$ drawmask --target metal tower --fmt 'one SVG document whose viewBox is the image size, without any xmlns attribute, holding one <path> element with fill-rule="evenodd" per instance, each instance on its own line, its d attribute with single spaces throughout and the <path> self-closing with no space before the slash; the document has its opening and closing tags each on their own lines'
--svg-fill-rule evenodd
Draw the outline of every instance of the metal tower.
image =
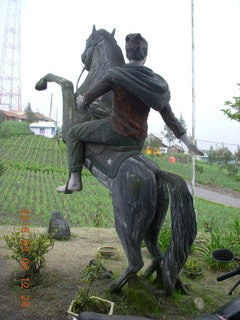
<svg viewBox="0 0 240 320">
<path fill-rule="evenodd" d="M 7 13 L 4 32 L 2 50 L 1 60 L 0 65 L 0 109 L 10 111 L 22 111 L 21 104 L 21 22 L 20 24 L 21 11 L 20 10 L 21 0 L 8 0 Z"/>
</svg>

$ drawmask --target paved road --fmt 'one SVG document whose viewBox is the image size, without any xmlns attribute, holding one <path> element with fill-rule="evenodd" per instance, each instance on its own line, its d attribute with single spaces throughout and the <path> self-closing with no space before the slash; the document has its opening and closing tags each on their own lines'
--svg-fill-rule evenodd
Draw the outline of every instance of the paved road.
<svg viewBox="0 0 240 320">
<path fill-rule="evenodd" d="M 195 190 L 194 192 L 196 197 L 202 198 L 210 201 L 238 208 L 240 208 L 240 198 L 236 198 L 231 196 L 220 193 L 207 189 L 203 187 L 195 186 Z M 189 183 L 188 186 L 191 193 L 191 186 Z"/>
</svg>

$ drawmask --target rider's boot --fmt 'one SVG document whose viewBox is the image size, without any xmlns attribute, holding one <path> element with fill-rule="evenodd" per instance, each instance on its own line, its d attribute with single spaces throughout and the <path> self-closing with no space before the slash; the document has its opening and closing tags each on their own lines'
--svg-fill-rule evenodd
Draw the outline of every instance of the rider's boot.
<svg viewBox="0 0 240 320">
<path fill-rule="evenodd" d="M 65 185 L 61 186 L 58 186 L 56 189 L 56 191 L 67 194 L 73 193 L 73 192 L 82 190 L 82 185 L 81 172 L 72 172 L 68 181 Z"/>
</svg>

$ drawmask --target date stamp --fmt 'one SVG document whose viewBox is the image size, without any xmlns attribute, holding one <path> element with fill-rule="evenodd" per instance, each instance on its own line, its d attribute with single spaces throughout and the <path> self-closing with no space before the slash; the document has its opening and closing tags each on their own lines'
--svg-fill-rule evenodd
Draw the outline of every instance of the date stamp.
<svg viewBox="0 0 240 320">
<path fill-rule="evenodd" d="M 21 251 L 23 255 L 30 251 L 30 243 L 29 239 L 24 238 L 24 235 L 29 234 L 30 230 L 29 224 L 30 218 L 30 210 L 28 209 L 21 209 L 21 215 L 22 225 L 21 230 L 20 230 L 23 235 L 23 239 L 21 241 Z M 28 308 L 30 305 L 30 301 L 31 295 L 27 295 L 23 294 L 25 295 L 21 295 L 21 306 L 24 308 Z M 20 262 L 21 268 L 21 270 L 26 271 L 30 269 L 30 261 L 27 257 L 23 257 Z M 30 279 L 29 277 L 25 277 L 21 279 L 21 288 L 25 290 L 30 288 Z"/>
</svg>

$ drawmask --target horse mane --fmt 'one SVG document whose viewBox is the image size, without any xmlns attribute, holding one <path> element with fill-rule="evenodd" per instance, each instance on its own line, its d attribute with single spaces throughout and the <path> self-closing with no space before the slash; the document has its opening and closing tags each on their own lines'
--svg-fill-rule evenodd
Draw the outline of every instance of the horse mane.
<svg viewBox="0 0 240 320">
<path fill-rule="evenodd" d="M 110 33 L 104 29 L 100 29 L 96 31 L 94 31 L 98 34 L 102 36 L 111 44 L 114 51 L 114 54 L 115 58 L 117 61 L 122 60 L 124 64 L 124 59 L 121 48 L 118 46 L 117 42 L 112 33 Z"/>
</svg>

